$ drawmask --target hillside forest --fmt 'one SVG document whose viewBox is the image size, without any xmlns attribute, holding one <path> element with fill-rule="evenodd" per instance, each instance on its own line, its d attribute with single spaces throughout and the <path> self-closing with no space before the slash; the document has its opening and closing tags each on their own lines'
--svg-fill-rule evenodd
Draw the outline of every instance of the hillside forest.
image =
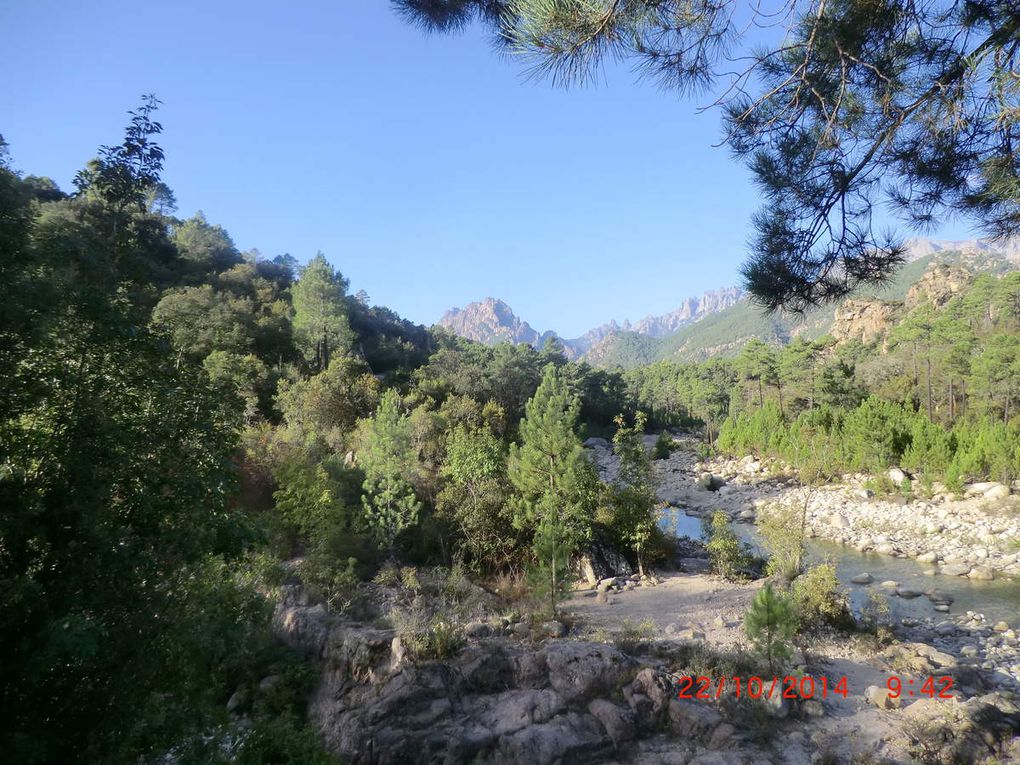
<svg viewBox="0 0 1020 765">
<path fill-rule="evenodd" d="M 132 113 L 122 142 L 100 148 L 67 189 L 19 170 L 5 150 L 0 161 L 0 607 L 0 746 L 12 762 L 132 762 L 172 752 L 178 762 L 332 762 L 304 717 L 304 701 L 314 677 L 305 661 L 272 639 L 270 617 L 277 588 L 295 576 L 332 612 L 351 608 L 358 589 L 437 565 L 492 590 L 511 585 L 533 597 L 536 609 L 555 615 L 576 552 L 593 539 L 617 547 L 640 571 L 670 554 L 657 517 L 650 459 L 671 448 L 664 441 L 651 456 L 640 445 L 645 429 L 685 429 L 704 436 L 704 452 L 768 454 L 826 475 L 902 467 L 916 476 L 916 492 L 983 479 L 1010 481 L 1020 476 L 1020 273 L 972 275 L 955 294 L 904 308 L 890 332 L 871 344 L 824 337 L 778 346 L 750 341 L 733 357 L 686 363 L 664 361 L 624 371 L 567 360 L 557 344 L 484 346 L 410 323 L 352 288 L 339 269 L 346 253 L 274 255 L 238 251 L 226 230 L 200 213 L 179 218 L 172 192 L 163 181 L 157 101 L 150 96 Z M 622 466 L 614 482 L 600 480 L 582 445 L 591 436 L 612 439 Z M 236 693 L 261 687 L 246 736 L 234 738 L 225 707 Z M 415 624 L 417 650 L 441 652 L 455 629 L 438 618 Z"/>
</svg>

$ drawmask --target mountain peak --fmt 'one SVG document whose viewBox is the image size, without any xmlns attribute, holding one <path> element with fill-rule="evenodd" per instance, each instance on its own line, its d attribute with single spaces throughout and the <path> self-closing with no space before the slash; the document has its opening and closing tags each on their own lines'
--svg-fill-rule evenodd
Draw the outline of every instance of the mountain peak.
<svg viewBox="0 0 1020 765">
<path fill-rule="evenodd" d="M 498 298 L 488 297 L 483 300 L 470 303 L 463 308 L 451 308 L 440 318 L 438 325 L 445 328 L 462 337 L 486 344 L 495 344 L 500 342 L 523 343 L 540 346 L 551 333 L 540 334 L 526 322 L 517 317 L 506 302 Z"/>
<path fill-rule="evenodd" d="M 566 339 L 552 331 L 539 332 L 517 316 L 504 300 L 492 297 L 470 303 L 463 308 L 451 308 L 436 323 L 462 337 L 486 344 L 496 344 L 501 342 L 524 343 L 540 348 L 549 338 L 556 338 L 561 342 L 568 357 L 579 358 L 607 338 L 622 332 L 634 332 L 654 338 L 661 338 L 673 333 L 685 325 L 698 321 L 711 314 L 725 309 L 742 299 L 743 293 L 738 287 L 728 287 L 684 299 L 675 311 L 656 316 L 648 316 L 633 325 L 627 320 L 620 324 L 613 320 L 592 329 L 575 339 Z"/>
</svg>

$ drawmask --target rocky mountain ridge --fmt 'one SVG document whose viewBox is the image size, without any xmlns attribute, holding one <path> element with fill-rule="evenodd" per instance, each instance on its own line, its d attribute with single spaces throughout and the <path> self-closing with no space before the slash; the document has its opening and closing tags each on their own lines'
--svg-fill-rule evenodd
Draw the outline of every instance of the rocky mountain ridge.
<svg viewBox="0 0 1020 765">
<path fill-rule="evenodd" d="M 693 360 L 734 353 L 748 340 L 755 337 L 769 343 L 785 343 L 799 334 L 812 339 L 830 333 L 839 338 L 871 342 L 884 334 L 904 304 L 909 308 L 923 295 L 940 306 L 977 272 L 1002 273 L 1020 267 L 1020 238 L 1001 242 L 979 239 L 948 241 L 917 238 L 906 241 L 905 265 L 885 284 L 856 295 L 837 306 L 824 306 L 800 315 L 763 315 L 738 287 L 727 287 L 683 300 L 676 310 L 632 323 L 611 321 L 569 340 L 552 331 L 539 332 L 515 315 L 504 301 L 492 298 L 448 311 L 437 323 L 458 335 L 487 344 L 502 342 L 527 343 L 538 347 L 555 337 L 563 346 L 568 357 L 604 367 L 633 367 L 660 359 Z M 942 271 L 931 272 L 932 267 L 943 267 Z"/>
<path fill-rule="evenodd" d="M 580 358 L 607 339 L 621 332 L 632 332 L 652 338 L 662 338 L 674 333 L 681 328 L 734 305 L 745 297 L 738 287 L 725 287 L 684 299 L 676 310 L 660 315 L 650 315 L 633 324 L 627 319 L 621 324 L 613 320 L 592 329 L 577 338 L 565 338 L 552 330 L 540 332 L 516 315 L 505 301 L 492 297 L 470 303 L 462 308 L 451 308 L 441 318 L 436 324 L 461 337 L 490 345 L 502 342 L 523 343 L 539 347 L 551 339 L 559 340 L 570 358 Z"/>
</svg>

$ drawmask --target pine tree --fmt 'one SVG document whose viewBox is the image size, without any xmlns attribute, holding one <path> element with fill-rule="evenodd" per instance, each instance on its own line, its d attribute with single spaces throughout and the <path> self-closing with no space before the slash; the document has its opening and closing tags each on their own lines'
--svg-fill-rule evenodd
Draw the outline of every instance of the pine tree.
<svg viewBox="0 0 1020 765">
<path fill-rule="evenodd" d="M 569 558 L 584 526 L 584 493 L 586 474 L 591 469 L 584 457 L 582 445 L 574 430 L 578 418 L 580 405 L 553 363 L 545 368 L 542 382 L 525 408 L 525 416 L 520 425 L 521 444 L 510 447 L 509 475 L 517 494 L 513 507 L 515 527 L 533 533 L 532 549 L 536 560 L 536 577 L 542 581 L 540 587 L 549 598 L 552 614 L 556 614 L 556 603 L 561 598 L 568 571 Z"/>
<path fill-rule="evenodd" d="M 745 615 L 744 625 L 745 631 L 755 649 L 767 659 L 770 673 L 775 673 L 783 660 L 788 658 L 791 654 L 789 642 L 797 627 L 796 617 L 792 605 L 787 597 L 773 591 L 771 585 L 766 584 L 755 597 L 749 610 Z"/>
<path fill-rule="evenodd" d="M 293 327 L 298 347 L 316 374 L 327 368 L 334 354 L 347 352 L 352 345 L 353 337 L 348 318 L 347 305 L 345 297 L 348 281 L 328 263 L 324 255 L 320 251 L 302 271 L 300 278 L 292 287 L 292 297 L 294 310 Z"/>
<path fill-rule="evenodd" d="M 407 417 L 400 413 L 400 400 L 395 390 L 391 389 L 383 394 L 374 418 L 362 422 L 358 436 L 360 446 L 359 463 L 366 475 L 363 485 L 364 494 L 362 498 L 367 524 L 381 548 L 389 551 L 390 557 L 394 557 L 395 540 L 400 533 L 417 522 L 420 506 L 408 477 L 410 470 L 407 461 L 412 454 Z"/>
</svg>

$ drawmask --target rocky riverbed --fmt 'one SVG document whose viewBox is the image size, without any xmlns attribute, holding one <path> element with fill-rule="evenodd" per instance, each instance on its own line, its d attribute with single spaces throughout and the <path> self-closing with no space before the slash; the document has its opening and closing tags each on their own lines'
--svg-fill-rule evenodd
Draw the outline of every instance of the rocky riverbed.
<svg viewBox="0 0 1020 765">
<path fill-rule="evenodd" d="M 693 453 L 693 442 L 683 441 L 667 460 L 657 461 L 660 499 L 674 507 L 702 512 L 707 509 L 721 509 L 738 521 L 753 522 L 758 513 L 773 503 L 807 503 L 809 534 L 851 546 L 858 550 L 917 559 L 942 575 L 989 580 L 1001 575 L 1020 577 L 1020 495 L 1004 484 L 989 482 L 968 485 L 960 499 L 936 486 L 932 499 L 909 498 L 904 495 L 879 496 L 864 486 L 874 477 L 851 474 L 829 485 L 804 489 L 778 462 L 747 456 L 741 459 L 714 458 L 703 462 Z M 588 443 L 603 474 L 610 479 L 616 471 L 610 443 L 590 438 Z M 903 483 L 907 476 L 897 469 L 890 471 L 890 481 Z"/>
<path fill-rule="evenodd" d="M 916 561 L 924 567 L 927 584 L 878 577 L 870 573 L 866 556 L 844 555 L 838 566 L 856 603 L 862 603 L 866 592 L 891 600 L 896 629 L 903 640 L 928 644 L 983 673 L 987 683 L 1010 693 L 1020 692 L 1020 615 L 1015 608 L 1020 598 L 1020 524 L 1020 498 L 999 485 L 972 485 L 961 500 L 945 494 L 929 501 L 876 497 L 864 487 L 869 477 L 861 475 L 847 476 L 836 484 L 806 489 L 776 464 L 752 458 L 701 460 L 695 454 L 696 441 L 682 441 L 668 459 L 657 461 L 660 499 L 676 512 L 697 518 L 717 510 L 725 511 L 735 524 L 754 524 L 759 516 L 788 502 L 807 509 L 807 534 L 839 544 L 853 551 Z M 602 476 L 610 481 L 615 476 L 616 460 L 609 443 L 591 438 L 587 444 Z M 995 598 L 997 617 L 987 619 L 981 604 L 982 585 L 988 599 Z M 955 605 L 953 591 L 964 589 L 970 608 L 961 612 Z M 655 437 L 646 437 L 649 447 Z"/>
</svg>

